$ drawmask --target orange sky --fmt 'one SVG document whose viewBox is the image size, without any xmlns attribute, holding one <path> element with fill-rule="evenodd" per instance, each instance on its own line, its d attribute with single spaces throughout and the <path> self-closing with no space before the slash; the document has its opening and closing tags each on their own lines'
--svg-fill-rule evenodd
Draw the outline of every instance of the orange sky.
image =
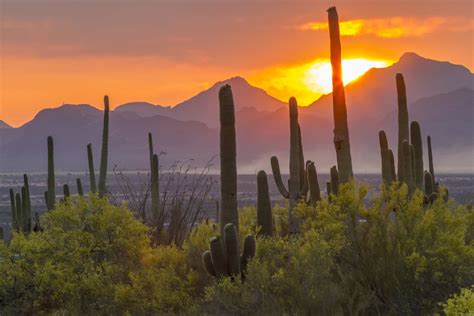
<svg viewBox="0 0 474 316">
<path fill-rule="evenodd" d="M 58 106 L 63 103 L 88 103 L 100 107 L 103 94 L 110 94 L 112 107 L 129 101 L 147 101 L 155 104 L 173 105 L 188 98 L 218 81 L 238 74 L 283 100 L 294 94 L 304 106 L 328 90 L 330 79 L 327 69 L 329 49 L 325 9 L 336 4 L 340 15 L 343 52 L 343 58 L 350 59 L 343 71 L 354 76 L 370 66 L 382 66 L 395 62 L 405 51 L 413 51 L 425 57 L 462 64 L 472 70 L 474 66 L 472 46 L 474 25 L 472 1 L 444 1 L 434 0 L 412 1 L 270 1 L 266 0 L 224 1 L 205 0 L 145 1 L 118 0 L 112 4 L 107 1 L 1 0 L 0 75 L 0 118 L 16 127 L 28 121 L 42 108 Z"/>
</svg>

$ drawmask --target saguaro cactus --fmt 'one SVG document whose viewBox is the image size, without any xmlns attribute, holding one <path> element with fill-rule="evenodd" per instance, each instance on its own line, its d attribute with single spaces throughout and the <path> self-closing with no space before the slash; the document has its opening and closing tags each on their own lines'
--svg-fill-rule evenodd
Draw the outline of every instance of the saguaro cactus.
<svg viewBox="0 0 474 316">
<path fill-rule="evenodd" d="M 289 229 L 290 233 L 295 233 L 299 232 L 299 222 L 293 214 L 293 209 L 299 199 L 303 194 L 305 189 L 301 190 L 300 174 L 301 170 L 300 166 L 301 156 L 299 146 L 300 148 L 298 117 L 298 107 L 296 99 L 293 96 L 289 101 L 290 133 L 290 160 L 289 164 L 290 174 L 290 178 L 288 183 L 289 189 L 286 189 L 281 176 L 280 169 L 277 157 L 273 156 L 271 159 L 272 170 L 275 182 L 279 191 L 283 197 L 289 199 Z"/>
<path fill-rule="evenodd" d="M 330 44 L 332 72 L 333 96 L 334 133 L 334 143 L 336 151 L 338 168 L 341 182 L 345 183 L 353 176 L 349 134 L 347 119 L 347 112 L 342 72 L 341 55 L 341 48 L 338 15 L 335 7 L 332 7 L 327 10 L 328 14 L 330 40 Z"/>
<path fill-rule="evenodd" d="M 11 208 L 12 224 L 12 229 L 14 230 L 18 230 L 18 219 L 16 207 L 15 202 L 15 195 L 13 189 L 10 189 L 9 191 Z"/>
<path fill-rule="evenodd" d="M 413 170 L 416 188 L 422 190 L 423 188 L 424 171 L 423 162 L 423 156 L 422 141 L 420 125 L 417 121 L 412 121 L 410 127 L 410 133 L 411 143 L 414 149 L 414 170 Z"/>
<path fill-rule="evenodd" d="M 100 163 L 99 184 L 99 196 L 102 197 L 106 194 L 106 179 L 107 173 L 108 151 L 108 146 L 109 124 L 109 99 L 107 95 L 104 98 L 104 110 L 103 129 L 102 142 L 101 159 Z"/>
<path fill-rule="evenodd" d="M 402 176 L 403 182 L 407 183 L 409 195 L 413 192 L 413 181 L 412 166 L 411 157 L 412 155 L 410 146 L 407 140 L 404 140 L 402 144 L 403 155 L 402 158 Z"/>
<path fill-rule="evenodd" d="M 387 138 L 385 133 L 382 129 L 382 131 L 379 131 L 379 139 L 380 149 L 381 159 L 382 175 L 382 179 L 385 184 L 386 185 L 390 185 L 393 180 L 392 178 L 392 174 L 390 158 L 390 153 L 389 151 Z"/>
<path fill-rule="evenodd" d="M 432 176 L 430 172 L 426 171 L 424 173 L 424 181 L 425 195 L 430 196 L 434 191 L 434 184 L 432 181 Z"/>
<path fill-rule="evenodd" d="M 49 135 L 47 139 L 48 157 L 48 175 L 47 179 L 48 187 L 47 209 L 50 210 L 54 208 L 55 204 L 56 197 L 55 190 L 55 178 L 54 161 L 54 157 L 53 138 Z"/>
<path fill-rule="evenodd" d="M 402 73 L 397 73 L 396 76 L 397 98 L 398 102 L 398 177 L 400 181 L 404 181 L 402 174 L 402 164 L 404 152 L 403 151 L 403 140 L 409 140 L 409 121 L 407 104 L 406 89 L 404 79 Z"/>
<path fill-rule="evenodd" d="M 63 190 L 64 200 L 67 200 L 65 199 L 70 197 L 70 192 L 68 184 L 64 184 L 63 186 Z"/>
<path fill-rule="evenodd" d="M 158 223 L 159 212 L 160 204 L 159 181 L 159 167 L 158 156 L 157 154 L 153 154 L 152 158 L 151 181 L 151 193 L 152 215 L 152 220 L 155 224 Z"/>
<path fill-rule="evenodd" d="M 428 151 L 429 165 L 429 171 L 431 175 L 433 184 L 435 184 L 436 183 L 435 178 L 433 160 L 432 148 L 431 137 L 429 136 L 427 136 Z"/>
<path fill-rule="evenodd" d="M 216 237 L 211 238 L 210 245 L 210 251 L 205 251 L 202 256 L 203 266 L 210 275 L 220 278 L 221 277 L 228 276 L 235 277 L 240 274 L 242 278 L 244 278 L 247 264 L 250 259 L 255 256 L 256 246 L 255 238 L 251 235 L 246 236 L 243 249 L 242 256 L 239 256 L 238 235 L 235 224 L 229 223 L 224 228 L 224 232 L 223 239 Z"/>
<path fill-rule="evenodd" d="M 307 178 L 309 190 L 310 204 L 314 207 L 316 206 L 317 202 L 321 199 L 321 195 L 320 190 L 317 174 L 316 168 L 314 164 L 314 162 L 310 162 L 307 166 Z"/>
<path fill-rule="evenodd" d="M 84 195 L 83 193 L 83 189 L 82 185 L 81 180 L 80 178 L 76 178 L 76 183 L 78 195 L 82 197 Z"/>
<path fill-rule="evenodd" d="M 90 189 L 92 193 L 96 193 L 97 192 L 94 165 L 92 148 L 92 144 L 88 144 L 87 146 L 88 162 L 89 171 L 90 185 Z"/>
<path fill-rule="evenodd" d="M 232 223 L 236 226 L 238 232 L 239 222 L 237 203 L 237 178 L 236 155 L 236 142 L 235 119 L 234 105 L 232 91 L 230 85 L 226 84 L 220 88 L 219 93 L 220 121 L 220 171 L 221 193 L 221 230 L 227 223 Z"/>
<path fill-rule="evenodd" d="M 26 206 L 25 204 L 27 213 L 26 211 L 27 230 L 30 231 L 31 231 L 32 221 L 32 211 L 31 204 L 30 191 L 28 178 L 27 174 L 25 174 L 23 175 L 25 191 L 26 195 L 26 202 L 25 200 Z"/>
<path fill-rule="evenodd" d="M 273 225 L 272 210 L 270 198 L 267 178 L 267 174 L 263 170 L 258 172 L 257 177 L 257 224 L 261 227 L 260 234 L 266 236 L 272 236 L 273 232 Z"/>
<path fill-rule="evenodd" d="M 338 195 L 339 191 L 339 174 L 338 170 L 336 166 L 332 166 L 330 170 L 331 188 L 331 193 L 335 195 Z"/>
</svg>

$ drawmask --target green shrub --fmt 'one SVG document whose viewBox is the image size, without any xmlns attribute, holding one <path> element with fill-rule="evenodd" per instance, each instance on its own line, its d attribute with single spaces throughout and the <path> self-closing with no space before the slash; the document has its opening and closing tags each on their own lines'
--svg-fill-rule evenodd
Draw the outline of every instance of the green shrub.
<svg viewBox="0 0 474 316">
<path fill-rule="evenodd" d="M 467 288 L 461 289 L 460 293 L 456 294 L 449 298 L 445 304 L 442 304 L 444 313 L 449 316 L 466 315 L 474 315 L 474 286 L 470 287 L 472 288 Z"/>
</svg>

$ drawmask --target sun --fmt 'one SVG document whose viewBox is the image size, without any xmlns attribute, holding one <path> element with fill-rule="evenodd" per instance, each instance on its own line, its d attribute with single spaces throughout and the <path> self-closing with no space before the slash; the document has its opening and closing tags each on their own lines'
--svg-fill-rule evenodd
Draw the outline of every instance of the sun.
<svg viewBox="0 0 474 316">
<path fill-rule="evenodd" d="M 277 65 L 257 72 L 249 76 L 250 82 L 266 91 L 271 95 L 285 102 L 292 96 L 296 97 L 299 105 L 305 106 L 310 104 L 322 95 L 332 92 L 332 69 L 329 59 L 317 59 L 312 61 L 298 64 L 284 65 Z M 393 62 L 386 60 L 376 60 L 364 58 L 355 58 L 351 59 L 345 59 L 342 61 L 343 75 L 343 81 L 345 85 L 355 80 L 372 68 L 382 68 L 391 65 Z"/>
<path fill-rule="evenodd" d="M 309 66 L 306 72 L 303 80 L 312 91 L 316 93 L 326 94 L 332 91 L 332 69 L 329 61 L 318 61 Z M 385 61 L 370 60 L 361 58 L 355 59 L 346 59 L 342 61 L 343 80 L 344 86 L 355 80 L 367 72 L 370 68 L 380 68 L 389 66 L 389 62 Z"/>
</svg>

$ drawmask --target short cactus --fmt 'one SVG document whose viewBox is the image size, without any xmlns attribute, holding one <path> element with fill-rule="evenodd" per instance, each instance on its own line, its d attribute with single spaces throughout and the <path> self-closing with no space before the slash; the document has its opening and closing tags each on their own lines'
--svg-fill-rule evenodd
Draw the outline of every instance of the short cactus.
<svg viewBox="0 0 474 316">
<path fill-rule="evenodd" d="M 257 223 L 261 229 L 259 233 L 265 236 L 273 236 L 273 225 L 272 208 L 270 198 L 268 185 L 267 174 L 263 170 L 258 172 L 257 177 Z"/>
<path fill-rule="evenodd" d="M 330 182 L 331 190 L 331 194 L 338 195 L 339 191 L 339 174 L 338 170 L 336 166 L 333 166 L 330 170 L 330 174 L 331 184 Z"/>
<path fill-rule="evenodd" d="M 83 197 L 84 193 L 83 194 L 83 189 L 82 185 L 81 180 L 80 178 L 76 178 L 76 183 L 78 195 L 81 197 Z"/>
<path fill-rule="evenodd" d="M 390 163 L 390 155 L 387 138 L 385 133 L 382 129 L 382 131 L 379 131 L 379 136 L 380 152 L 381 156 L 382 178 L 383 182 L 385 185 L 389 185 L 393 182 L 392 176 L 392 172 Z"/>
<path fill-rule="evenodd" d="M 92 148 L 92 144 L 88 144 L 87 146 L 88 164 L 89 170 L 90 186 L 90 190 L 92 193 L 96 193 L 97 192 L 94 165 Z"/>
<path fill-rule="evenodd" d="M 315 207 L 318 201 L 321 200 L 321 195 L 316 168 L 314 162 L 310 162 L 307 166 L 306 168 L 307 172 L 307 178 L 309 190 L 309 194 L 310 202 L 311 206 Z"/>
<path fill-rule="evenodd" d="M 249 235 L 245 238 L 244 243 L 242 256 L 239 255 L 239 246 L 237 229 L 235 225 L 229 222 L 224 228 L 224 235 L 223 239 L 218 236 L 211 238 L 210 245 L 210 251 L 205 251 L 202 256 L 203 266 L 209 274 L 218 278 L 229 276 L 233 278 L 240 274 L 242 278 L 245 278 L 246 267 L 249 260 L 255 256 L 256 246 L 255 238 L 253 236 Z"/>
<path fill-rule="evenodd" d="M 47 209 L 50 210 L 54 209 L 56 199 L 55 188 L 55 181 L 54 158 L 54 154 L 53 139 L 50 135 L 47 139 L 48 157 L 48 175 L 47 179 L 48 187 Z"/>
<path fill-rule="evenodd" d="M 68 184 L 64 184 L 63 187 L 63 192 L 64 200 L 67 200 L 65 199 L 70 197 L 70 192 Z"/>
</svg>

